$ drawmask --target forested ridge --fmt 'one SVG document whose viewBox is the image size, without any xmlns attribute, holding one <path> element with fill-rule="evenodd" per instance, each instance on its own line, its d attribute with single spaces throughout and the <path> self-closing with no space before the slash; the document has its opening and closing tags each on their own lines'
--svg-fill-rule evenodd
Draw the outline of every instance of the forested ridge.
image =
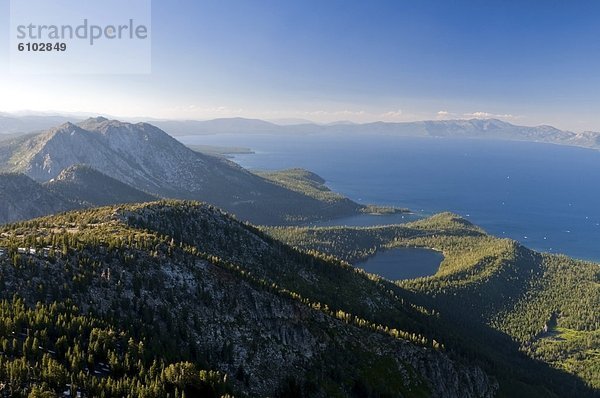
<svg viewBox="0 0 600 398">
<path fill-rule="evenodd" d="M 5 226 L 0 229 L 0 288 L 2 303 L 2 393 L 22 397 L 78 391 L 84 396 L 124 396 L 174 397 L 206 395 L 265 396 L 365 396 L 513 397 L 594 396 L 597 373 L 597 314 L 594 307 L 597 291 L 597 264 L 582 263 L 587 271 L 582 274 L 571 269 L 581 263 L 566 258 L 537 254 L 507 239 L 495 239 L 463 219 L 447 213 L 407 225 L 376 228 L 278 228 L 262 230 L 235 220 L 214 207 L 194 202 L 163 201 L 145 204 L 115 206 L 67 213 Z M 445 253 L 439 272 L 432 277 L 392 282 L 357 269 L 344 259 L 364 258 L 382 249 L 398 246 L 432 247 Z"/>
<path fill-rule="evenodd" d="M 3 300 L 2 337 L 7 345 L 2 351 L 1 393 L 16 396 L 55 396 L 69 390 L 87 396 L 129 396 L 174 397 L 229 394 L 243 396 L 493 396 L 498 387 L 493 377 L 485 374 L 475 362 L 466 361 L 444 346 L 437 329 L 437 314 L 427 308 L 401 299 L 375 279 L 336 259 L 302 253 L 263 234 L 253 226 L 242 224 L 211 206 L 190 202 L 160 202 L 85 210 L 4 226 L 0 231 L 0 290 Z"/>
</svg>

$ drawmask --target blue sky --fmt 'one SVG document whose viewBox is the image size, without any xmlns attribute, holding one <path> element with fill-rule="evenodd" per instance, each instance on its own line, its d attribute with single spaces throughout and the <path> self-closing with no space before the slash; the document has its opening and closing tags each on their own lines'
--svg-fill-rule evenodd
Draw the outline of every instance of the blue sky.
<svg viewBox="0 0 600 398">
<path fill-rule="evenodd" d="M 369 121 L 376 120 L 394 121 L 495 116 L 515 123 L 528 124 L 550 124 L 578 131 L 589 129 L 600 130 L 600 2 L 539 0 L 503 1 L 401 1 L 298 0 L 294 1 L 232 1 L 165 0 L 152 2 L 152 73 L 145 75 L 76 75 L 34 76 L 9 75 L 7 63 L 7 39 L 0 43 L 0 112 L 22 109 L 99 113 L 126 116 L 202 119 L 235 116 L 270 119 L 299 118 L 327 122 L 337 120 Z M 8 26 L 9 0 L 0 0 L 0 25 Z"/>
</svg>

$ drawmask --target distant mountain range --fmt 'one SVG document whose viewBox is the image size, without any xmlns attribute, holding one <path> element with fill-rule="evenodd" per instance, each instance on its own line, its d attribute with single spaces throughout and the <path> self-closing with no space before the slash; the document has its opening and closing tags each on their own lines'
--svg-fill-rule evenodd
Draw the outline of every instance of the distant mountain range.
<svg viewBox="0 0 600 398">
<path fill-rule="evenodd" d="M 151 200 L 157 197 L 200 200 L 213 204 L 230 212 L 242 219 L 256 223 L 275 224 L 344 216 L 358 213 L 366 207 L 348 200 L 325 200 L 256 175 L 223 158 L 195 152 L 153 125 L 142 123 L 134 124 L 94 117 L 77 124 L 69 122 L 39 134 L 27 135 L 0 142 L 0 171 L 21 173 L 40 183 L 48 183 L 48 190 L 81 205 L 96 205 Z M 86 168 L 72 168 L 84 164 Z M 20 218 L 8 217 L 11 221 Z"/>
<path fill-rule="evenodd" d="M 366 134 L 375 135 L 379 134 L 388 135 L 424 137 L 448 137 L 482 139 L 494 139 L 539 142 L 600 149 L 600 132 L 588 131 L 576 133 L 546 125 L 536 126 L 520 126 L 496 119 L 440 120 L 394 123 L 390 122 L 356 123 L 342 121 L 328 124 L 318 124 L 300 119 L 283 119 L 273 122 L 256 119 L 240 118 L 220 118 L 206 121 L 188 120 L 152 120 L 152 124 L 173 136 L 227 134 L 336 134 L 347 135 Z M 65 116 L 16 116 L 8 114 L 0 114 L 0 141 L 3 135 L 36 131 L 49 128 L 68 121 L 78 121 Z"/>
<path fill-rule="evenodd" d="M 72 117 L 65 116 L 31 115 L 23 116 L 0 113 L 0 137 L 4 134 L 28 133 L 31 132 L 44 130 L 69 121 L 75 121 Z"/>
<path fill-rule="evenodd" d="M 158 121 L 155 124 L 174 136 L 187 135 L 220 134 L 321 134 L 358 135 L 364 134 L 379 135 L 421 137 L 435 137 L 527 141 L 586 147 L 600 149 L 600 132 L 586 132 L 578 133 L 562 130 L 546 125 L 531 127 L 516 125 L 496 119 L 481 119 L 405 122 L 400 123 L 378 122 L 362 124 L 342 123 L 323 125 L 310 123 L 293 125 L 280 125 L 253 119 L 233 118 L 235 119 L 218 119 L 207 121 L 174 121 L 170 122 Z"/>
</svg>

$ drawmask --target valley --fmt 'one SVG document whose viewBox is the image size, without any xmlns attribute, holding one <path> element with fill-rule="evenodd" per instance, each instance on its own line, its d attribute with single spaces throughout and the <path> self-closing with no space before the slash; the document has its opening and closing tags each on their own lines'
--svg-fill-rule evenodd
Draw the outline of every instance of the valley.
<svg viewBox="0 0 600 398">
<path fill-rule="evenodd" d="M 432 248 L 443 253 L 444 259 L 434 276 L 398 281 L 393 284 L 416 303 L 438 310 L 445 319 L 462 329 L 465 324 L 472 328 L 490 328 L 506 335 L 519 345 L 519 350 L 532 357 L 579 376 L 595 389 L 600 387 L 597 347 L 599 343 L 600 319 L 597 309 L 600 304 L 600 287 L 597 282 L 600 275 L 600 266 L 596 263 L 577 261 L 564 256 L 536 253 L 511 240 L 494 238 L 462 218 L 448 213 L 420 221 L 394 226 L 359 228 L 332 227 L 328 228 L 271 228 L 265 230 L 272 236 L 304 250 L 314 250 L 336 256 L 351 262 L 358 262 L 375 255 L 381 250 L 388 250 L 399 247 L 417 247 Z M 461 333 L 469 333 L 475 341 L 487 334 L 483 330 L 467 332 L 464 328 Z M 545 331 L 554 328 L 563 332 L 547 335 Z M 556 338 L 562 334 L 570 338 Z"/>
</svg>

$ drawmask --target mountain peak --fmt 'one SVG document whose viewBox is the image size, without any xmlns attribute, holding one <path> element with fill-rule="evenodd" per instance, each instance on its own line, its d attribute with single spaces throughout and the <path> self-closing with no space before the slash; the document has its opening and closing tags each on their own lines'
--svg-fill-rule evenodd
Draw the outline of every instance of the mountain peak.
<svg viewBox="0 0 600 398">
<path fill-rule="evenodd" d="M 84 129 L 89 130 L 95 130 L 99 126 L 106 123 L 111 121 L 109 119 L 101 116 L 97 116 L 99 117 L 92 117 L 85 120 L 78 124 L 78 126 Z"/>
<path fill-rule="evenodd" d="M 66 180 L 73 179 L 77 178 L 77 176 L 86 174 L 90 174 L 96 172 L 94 169 L 87 165 L 81 164 L 74 164 L 64 169 L 60 173 L 56 178 L 56 180 Z"/>
<path fill-rule="evenodd" d="M 77 128 L 78 126 L 73 123 L 68 121 L 69 122 L 66 122 L 54 129 L 55 130 L 64 130 L 68 129 Z"/>
<path fill-rule="evenodd" d="M 101 116 L 97 116 L 99 117 L 91 117 L 85 120 L 84 122 L 89 122 L 93 121 L 99 123 L 100 123 L 110 120 L 106 118 Z"/>
<path fill-rule="evenodd" d="M 44 137 L 43 141 L 47 141 L 52 139 L 53 137 L 67 135 L 73 135 L 76 133 L 85 131 L 81 127 L 71 122 L 66 122 L 58 126 L 49 130 L 44 134 L 39 137 Z"/>
</svg>

